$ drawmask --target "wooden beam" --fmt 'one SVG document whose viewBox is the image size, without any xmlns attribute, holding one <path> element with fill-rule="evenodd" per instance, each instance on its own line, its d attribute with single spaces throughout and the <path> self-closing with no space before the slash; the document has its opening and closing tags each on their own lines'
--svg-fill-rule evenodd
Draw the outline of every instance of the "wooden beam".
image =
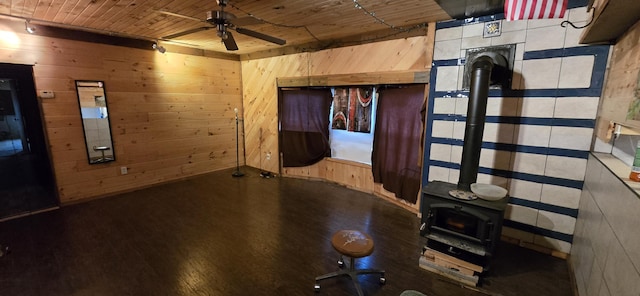
<svg viewBox="0 0 640 296">
<path fill-rule="evenodd" d="M 425 83 L 429 82 L 429 70 L 425 71 L 404 71 L 392 72 L 370 73 L 343 74 L 315 76 L 295 77 L 284 77 L 276 79 L 278 87 L 294 87 L 317 86 L 330 86 L 353 85 L 367 85 L 390 84 L 402 84 Z"/>
<path fill-rule="evenodd" d="M 146 50 L 154 50 L 152 46 L 156 41 L 151 40 L 138 36 L 130 37 L 124 36 L 120 36 L 107 32 L 93 32 L 69 28 L 57 27 L 35 22 L 32 23 L 37 28 L 33 35 L 71 40 L 101 44 L 113 45 Z M 211 51 L 173 44 L 166 42 L 161 42 L 161 45 L 171 52 L 191 55 L 239 61 L 239 55 Z M 6 15 L 0 14 L 0 23 L 6 25 L 16 32 L 24 31 L 24 20 L 14 18 Z"/>
<path fill-rule="evenodd" d="M 235 61 L 239 61 L 240 59 L 239 55 L 230 54 L 219 52 L 212 51 L 189 47 L 164 43 L 161 45 L 166 48 L 168 52 L 177 53 L 195 56 L 200 56 L 205 57 L 222 59 Z"/>
</svg>

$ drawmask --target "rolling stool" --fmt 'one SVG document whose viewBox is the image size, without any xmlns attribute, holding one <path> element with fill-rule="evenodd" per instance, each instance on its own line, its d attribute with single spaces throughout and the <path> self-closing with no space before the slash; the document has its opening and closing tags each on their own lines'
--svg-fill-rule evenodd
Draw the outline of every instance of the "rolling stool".
<svg viewBox="0 0 640 296">
<path fill-rule="evenodd" d="M 373 252 L 374 246 L 374 242 L 370 236 L 362 232 L 355 230 L 341 230 L 334 234 L 331 241 L 334 249 L 341 255 L 338 264 L 341 268 L 344 267 L 343 255 L 349 257 L 350 261 L 348 269 L 344 269 L 314 278 L 316 282 L 314 288 L 317 293 L 320 289 L 319 281 L 326 279 L 345 275 L 351 278 L 355 286 L 359 296 L 363 296 L 364 295 L 361 287 L 358 281 L 357 276 L 361 274 L 380 274 L 380 284 L 384 284 L 386 280 L 384 276 L 385 272 L 384 270 L 372 269 L 355 269 L 354 259 L 368 256 Z"/>
<path fill-rule="evenodd" d="M 105 146 L 93 146 L 93 150 L 95 151 L 99 151 L 102 153 L 102 157 L 97 160 L 99 162 L 103 162 L 107 160 L 105 157 L 105 152 L 106 150 L 110 150 L 112 148 Z"/>
</svg>

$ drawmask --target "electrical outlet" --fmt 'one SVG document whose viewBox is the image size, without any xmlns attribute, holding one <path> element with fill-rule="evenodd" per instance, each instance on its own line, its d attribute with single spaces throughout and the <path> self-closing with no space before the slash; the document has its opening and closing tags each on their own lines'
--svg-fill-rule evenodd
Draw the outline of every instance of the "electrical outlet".
<svg viewBox="0 0 640 296">
<path fill-rule="evenodd" d="M 271 158 L 271 152 L 267 152 L 266 155 L 266 160 L 270 160 Z"/>
<path fill-rule="evenodd" d="M 120 170 L 121 170 L 121 174 L 124 175 L 128 173 L 128 168 L 126 167 L 121 167 Z"/>
</svg>

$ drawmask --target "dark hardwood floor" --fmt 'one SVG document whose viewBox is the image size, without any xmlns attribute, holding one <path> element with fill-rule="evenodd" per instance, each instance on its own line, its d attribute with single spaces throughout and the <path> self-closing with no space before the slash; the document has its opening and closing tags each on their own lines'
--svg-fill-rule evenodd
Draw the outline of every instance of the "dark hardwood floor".
<svg viewBox="0 0 640 296">
<path fill-rule="evenodd" d="M 245 176 L 237 179 L 231 176 L 231 169 L 142 190 L 64 207 L 58 210 L 7 221 L 0 223 L 0 244 L 10 247 L 11 253 L 0 258 L 0 295 L 314 295 L 314 277 L 335 270 L 337 256 L 330 244 L 331 235 L 339 229 L 358 229 L 369 233 L 376 242 L 373 255 L 358 261 L 358 265 L 386 269 L 386 285 L 380 287 L 377 276 L 362 276 L 360 280 L 367 295 L 398 295 L 405 290 L 417 290 L 430 296 L 457 295 L 573 295 L 566 261 L 513 245 L 501 244 L 489 274 L 484 277 L 480 288 L 467 288 L 418 267 L 419 254 L 425 241 L 419 234 L 419 220 L 416 215 L 376 197 L 329 183 L 285 178 L 261 178 L 256 170 L 244 168 Z M 355 292 L 348 278 L 323 281 L 319 295 L 351 295 Z"/>
</svg>

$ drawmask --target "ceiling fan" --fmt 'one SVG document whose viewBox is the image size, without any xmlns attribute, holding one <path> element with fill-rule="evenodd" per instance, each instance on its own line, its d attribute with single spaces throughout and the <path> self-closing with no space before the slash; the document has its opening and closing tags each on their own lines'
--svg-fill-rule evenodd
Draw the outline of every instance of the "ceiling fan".
<svg viewBox="0 0 640 296">
<path fill-rule="evenodd" d="M 242 25 L 258 24 L 263 22 L 255 17 L 238 18 L 234 15 L 223 10 L 228 5 L 228 0 L 215 0 L 220 8 L 220 10 L 208 11 L 206 20 L 201 20 L 194 18 L 164 11 L 160 11 L 160 13 L 204 22 L 214 26 L 201 27 L 162 37 L 162 39 L 172 39 L 198 32 L 212 29 L 216 29 L 218 38 L 220 37 L 227 50 L 231 51 L 238 50 L 237 44 L 230 30 L 234 30 L 238 33 L 242 34 L 263 40 L 280 45 L 286 44 L 286 40 L 274 37 L 258 32 L 238 27 Z"/>
</svg>

